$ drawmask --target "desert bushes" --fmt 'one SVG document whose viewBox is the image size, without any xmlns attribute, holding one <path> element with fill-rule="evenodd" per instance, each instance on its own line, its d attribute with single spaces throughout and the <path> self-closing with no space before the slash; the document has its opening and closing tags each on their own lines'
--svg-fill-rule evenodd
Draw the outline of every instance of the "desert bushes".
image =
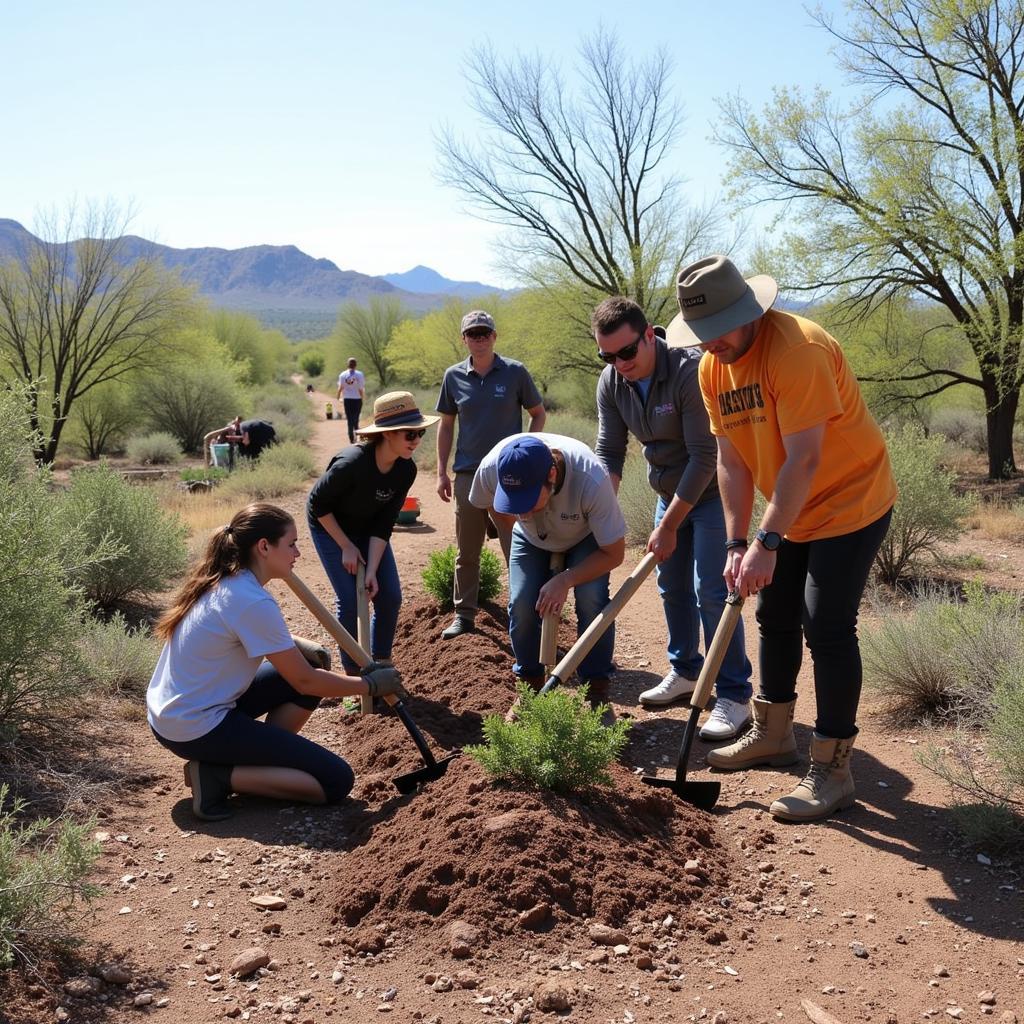
<svg viewBox="0 0 1024 1024">
<path fill-rule="evenodd" d="M 182 454 L 180 445 L 176 437 L 168 432 L 159 431 L 133 438 L 127 444 L 126 453 L 130 461 L 145 465 L 167 465 L 178 461 Z"/>
<path fill-rule="evenodd" d="M 108 620 L 88 618 L 82 623 L 76 641 L 82 659 L 81 676 L 91 692 L 107 695 L 132 695 L 139 698 L 144 694 L 159 655 L 160 645 L 144 627 L 132 627 L 119 611 Z"/>
<path fill-rule="evenodd" d="M 427 593 L 435 599 L 442 608 L 450 609 L 453 605 L 453 593 L 456 557 L 457 553 L 455 546 L 450 545 L 444 549 L 431 552 L 426 568 L 422 571 L 422 579 Z M 480 569 L 479 597 L 480 601 L 493 601 L 501 591 L 504 572 L 504 561 L 486 546 L 481 550 Z"/>
</svg>

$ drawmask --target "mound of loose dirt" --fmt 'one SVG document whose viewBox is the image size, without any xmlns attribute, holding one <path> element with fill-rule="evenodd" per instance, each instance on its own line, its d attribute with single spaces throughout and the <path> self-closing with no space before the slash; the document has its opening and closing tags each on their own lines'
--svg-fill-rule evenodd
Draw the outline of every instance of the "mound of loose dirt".
<svg viewBox="0 0 1024 1024">
<path fill-rule="evenodd" d="M 688 908 L 725 882 L 726 855 L 715 843 L 711 817 L 663 792 L 645 787 L 625 766 L 613 766 L 614 785 L 567 798 L 543 792 L 521 792 L 492 783 L 471 758 L 457 758 L 445 776 L 412 797 L 396 798 L 390 779 L 421 765 L 415 748 L 394 716 L 346 717 L 343 749 L 361 774 L 355 795 L 371 804 L 387 801 L 363 826 L 336 901 L 336 923 L 349 926 L 352 944 L 369 951 L 381 949 L 386 932 L 433 928 L 438 946 L 448 945 L 447 924 L 461 919 L 478 929 L 480 943 L 498 942 L 529 929 L 558 938 L 587 919 L 620 928 L 636 917 L 649 922 L 671 913 L 681 925 L 706 926 Z M 409 708 L 440 757 L 449 750 L 480 741 L 484 716 L 505 713 L 515 695 L 505 622 L 497 608 L 480 613 L 477 632 L 450 643 L 439 638 L 447 619 L 433 605 L 421 604 L 409 609 L 395 647 L 395 658 L 413 695 Z"/>
</svg>

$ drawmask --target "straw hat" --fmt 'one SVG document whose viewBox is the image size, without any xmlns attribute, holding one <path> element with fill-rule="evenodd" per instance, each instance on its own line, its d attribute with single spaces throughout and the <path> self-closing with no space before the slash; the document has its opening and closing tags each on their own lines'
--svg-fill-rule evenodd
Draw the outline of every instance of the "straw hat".
<svg viewBox="0 0 1024 1024">
<path fill-rule="evenodd" d="M 424 416 L 417 407 L 415 397 L 408 391 L 397 391 L 383 394 L 377 397 L 374 402 L 372 424 L 358 428 L 357 433 L 367 435 L 399 430 L 424 428 L 436 424 L 441 417 L 434 415 Z"/>
<path fill-rule="evenodd" d="M 680 312 L 668 325 L 666 341 L 671 347 L 688 347 L 708 343 L 759 318 L 771 308 L 778 296 L 778 285 L 769 275 L 759 275 L 745 280 L 731 260 L 724 256 L 711 256 L 684 267 L 677 277 L 677 296 Z"/>
</svg>

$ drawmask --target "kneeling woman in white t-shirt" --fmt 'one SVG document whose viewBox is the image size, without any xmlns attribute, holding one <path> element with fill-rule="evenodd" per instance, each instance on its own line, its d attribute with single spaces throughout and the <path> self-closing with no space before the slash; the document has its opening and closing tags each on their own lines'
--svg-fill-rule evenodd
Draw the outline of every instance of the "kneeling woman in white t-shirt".
<svg viewBox="0 0 1024 1024">
<path fill-rule="evenodd" d="M 274 598 L 263 588 L 268 581 L 287 577 L 299 555 L 294 520 L 274 505 L 255 502 L 237 513 L 229 525 L 214 532 L 201 561 L 195 566 L 156 627 L 156 635 L 166 641 L 147 691 L 148 720 L 159 743 L 187 761 L 185 772 L 197 817 L 215 821 L 231 816 L 226 802 L 232 791 L 312 803 L 333 803 L 345 798 L 354 784 L 353 771 L 344 759 L 298 734 L 323 697 L 404 693 L 398 671 L 380 667 L 361 676 L 339 674 L 312 666 L 307 656 L 329 665 L 328 651 L 301 640 L 309 655 L 301 654 Z"/>
</svg>

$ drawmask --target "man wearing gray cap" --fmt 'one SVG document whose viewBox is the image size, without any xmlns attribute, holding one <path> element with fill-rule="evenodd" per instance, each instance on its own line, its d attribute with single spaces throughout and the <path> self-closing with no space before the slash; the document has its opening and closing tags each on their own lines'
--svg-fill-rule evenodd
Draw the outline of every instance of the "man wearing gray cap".
<svg viewBox="0 0 1024 1024">
<path fill-rule="evenodd" d="M 729 259 L 713 255 L 682 269 L 676 282 L 680 313 L 667 328 L 668 345 L 704 349 L 697 376 L 718 448 L 718 479 L 728 534 L 724 573 L 727 586 L 746 598 L 756 594 L 760 647 L 760 693 L 752 700 L 753 727 L 742 739 L 708 754 L 708 764 L 724 769 L 788 765 L 798 760 L 792 726 L 804 639 L 813 659 L 816 711 L 809 773 L 792 792 L 772 802 L 771 813 L 786 820 L 812 822 L 856 802 L 849 762 L 855 738 L 862 674 L 856 627 L 860 601 L 874 559 L 887 531 L 897 493 L 883 437 L 865 404 L 858 384 L 837 341 L 811 320 L 772 308 L 779 289 L 766 274 L 745 280 Z M 769 502 L 752 540 L 749 536 L 755 485 Z"/>
<path fill-rule="evenodd" d="M 482 459 L 500 440 L 522 431 L 522 409 L 530 413 L 528 432 L 542 431 L 546 416 L 542 398 L 524 364 L 498 355 L 494 350 L 497 337 L 495 322 L 489 313 L 477 309 L 466 314 L 461 320 L 461 333 L 469 358 L 446 369 L 435 409 L 441 416 L 437 439 L 437 492 L 445 503 L 455 499 L 456 537 L 457 550 L 454 585 L 455 618 L 441 635 L 448 640 L 473 630 L 478 607 L 480 557 L 489 522 L 489 510 L 475 507 L 468 498 L 474 475 Z M 496 524 L 506 563 L 509 557 L 511 537 L 506 523 Z M 457 419 L 459 428 L 451 479 L 447 471 Z"/>
</svg>

